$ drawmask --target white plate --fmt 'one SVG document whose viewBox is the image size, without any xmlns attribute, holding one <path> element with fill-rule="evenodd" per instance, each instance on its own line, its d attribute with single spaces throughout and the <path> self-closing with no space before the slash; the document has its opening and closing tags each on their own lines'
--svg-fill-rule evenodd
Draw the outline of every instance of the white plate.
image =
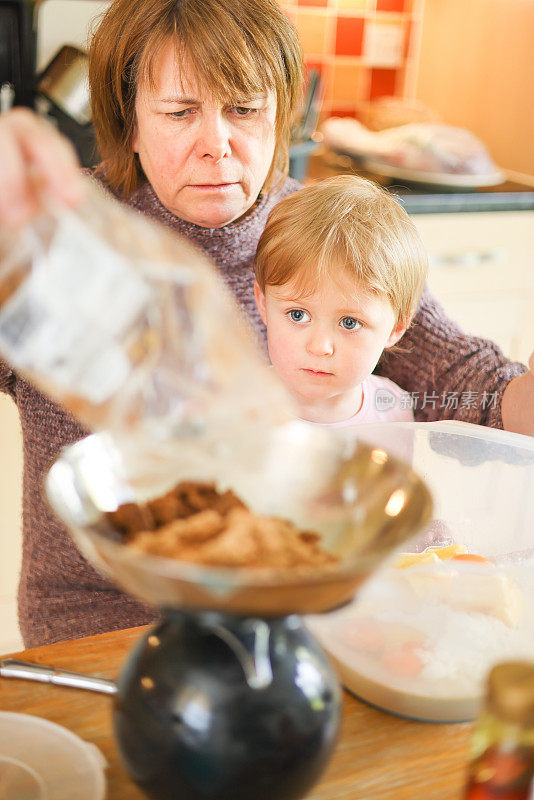
<svg viewBox="0 0 534 800">
<path fill-rule="evenodd" d="M 498 171 L 488 175 L 466 174 L 438 173 L 407 169 L 390 165 L 386 163 L 363 157 L 364 166 L 367 171 L 375 173 L 379 175 L 413 183 L 451 188 L 473 189 L 498 185 L 506 180 L 505 175 Z"/>
<path fill-rule="evenodd" d="M 0 797 L 9 800 L 103 800 L 106 788 L 104 770 L 106 762 L 102 754 L 94 744 L 86 742 L 66 728 L 42 718 L 31 715 L 7 712 L 0 712 Z"/>
</svg>

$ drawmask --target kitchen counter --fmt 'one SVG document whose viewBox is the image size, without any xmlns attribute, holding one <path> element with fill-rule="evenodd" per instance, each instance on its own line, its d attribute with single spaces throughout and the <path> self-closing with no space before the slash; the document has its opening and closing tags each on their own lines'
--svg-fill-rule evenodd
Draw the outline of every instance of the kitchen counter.
<svg viewBox="0 0 534 800">
<path fill-rule="evenodd" d="M 341 734 L 333 758 L 322 779 L 307 796 L 308 800 L 410 800 L 423 797 L 427 800 L 459 800 L 461 796 L 471 728 L 470 724 L 430 724 L 401 719 L 373 708 L 345 693 Z M 106 800 L 141 800 L 145 796 L 130 779 L 121 763 L 113 738 L 111 716 L 112 700 L 104 695 L 25 681 L 0 678 L 0 710 L 27 713 L 50 720 L 64 726 L 100 749 L 108 762 Z M 115 679 L 130 649 L 143 632 L 143 627 L 56 644 L 19 653 L 16 657 L 27 661 Z"/>
<path fill-rule="evenodd" d="M 357 162 L 348 156 L 339 155 L 324 148 L 309 158 L 306 183 L 340 174 L 353 173 L 380 183 L 398 196 L 408 214 L 429 214 L 461 212 L 534 210 L 534 187 L 529 187 L 524 184 L 507 181 L 500 185 L 476 191 L 455 190 L 446 192 L 438 190 L 431 192 L 420 186 L 416 188 L 383 177 L 368 173 L 358 167 Z"/>
</svg>

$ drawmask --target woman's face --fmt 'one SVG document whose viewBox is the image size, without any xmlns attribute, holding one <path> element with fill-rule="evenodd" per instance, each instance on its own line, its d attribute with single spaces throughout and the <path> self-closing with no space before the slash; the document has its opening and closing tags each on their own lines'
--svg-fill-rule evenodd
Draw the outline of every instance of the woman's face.
<svg viewBox="0 0 534 800">
<path fill-rule="evenodd" d="M 179 74 L 174 44 L 170 40 L 154 59 L 154 91 L 146 82 L 138 87 L 136 102 L 137 126 L 133 150 L 138 153 L 143 170 L 158 197 L 166 208 L 181 219 L 209 228 L 221 227 L 243 216 L 254 204 L 271 166 L 275 147 L 276 100 L 273 94 L 240 98 L 238 105 L 230 107 L 198 88 L 194 75 L 186 60 Z"/>
</svg>

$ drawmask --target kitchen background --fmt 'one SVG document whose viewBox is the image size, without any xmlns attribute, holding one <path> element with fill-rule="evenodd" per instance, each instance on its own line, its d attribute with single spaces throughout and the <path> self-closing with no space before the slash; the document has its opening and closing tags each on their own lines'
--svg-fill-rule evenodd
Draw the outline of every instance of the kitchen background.
<svg viewBox="0 0 534 800">
<path fill-rule="evenodd" d="M 298 28 L 308 66 L 318 68 L 325 84 L 322 117 L 352 115 L 365 121 L 369 102 L 383 96 L 393 95 L 423 101 L 448 124 L 466 127 L 480 137 L 500 167 L 530 175 L 534 184 L 534 4 L 532 0 L 371 0 L 282 0 L 281 4 Z M 42 0 L 38 6 L 37 68 L 42 70 L 62 44 L 69 43 L 84 47 L 92 22 L 108 5 L 97 0 Z"/>
<path fill-rule="evenodd" d="M 429 249 L 431 259 L 430 286 L 452 316 L 471 332 L 492 337 L 511 357 L 525 360 L 534 347 L 534 52 L 534 0 L 306 0 L 280 0 L 283 7 L 298 28 L 309 70 L 318 70 L 323 86 L 321 120 L 331 116 L 352 116 L 369 125 L 374 101 L 393 95 L 415 109 L 424 104 L 441 122 L 469 129 L 484 142 L 496 164 L 516 183 L 506 185 L 507 193 L 490 197 L 494 210 L 482 211 L 483 201 L 469 207 L 467 194 L 440 195 L 419 206 L 415 220 Z M 0 395 L 0 438 L 3 454 L 0 471 L 0 653 L 12 652 L 21 646 L 16 619 L 16 590 L 20 560 L 21 439 L 17 412 L 9 399 Z M 95 0 L 43 0 L 37 4 L 37 71 L 41 71 L 64 43 L 86 48 L 88 32 L 108 3 Z M 314 160 L 329 172 L 353 170 L 355 166 L 348 158 L 330 158 L 319 151 L 310 161 L 312 175 Z M 4 8 L 17 0 L 0 0 Z"/>
</svg>

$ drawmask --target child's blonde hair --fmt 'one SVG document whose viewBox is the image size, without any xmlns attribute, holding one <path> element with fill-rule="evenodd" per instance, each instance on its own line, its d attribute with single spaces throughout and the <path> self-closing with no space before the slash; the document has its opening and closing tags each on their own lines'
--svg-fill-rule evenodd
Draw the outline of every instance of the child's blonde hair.
<svg viewBox="0 0 534 800">
<path fill-rule="evenodd" d="M 270 213 L 265 229 L 259 241 L 255 261 L 256 279 L 262 292 L 269 285 L 281 285 L 294 280 L 296 289 L 303 297 L 316 289 L 320 281 L 326 277 L 334 279 L 339 269 L 345 269 L 369 291 L 386 297 L 390 302 L 399 322 L 407 326 L 414 314 L 422 294 L 428 271 L 428 257 L 419 233 L 407 214 L 392 196 L 372 182 L 355 176 L 345 175 L 324 180 L 297 192 L 279 202 Z"/>
</svg>

